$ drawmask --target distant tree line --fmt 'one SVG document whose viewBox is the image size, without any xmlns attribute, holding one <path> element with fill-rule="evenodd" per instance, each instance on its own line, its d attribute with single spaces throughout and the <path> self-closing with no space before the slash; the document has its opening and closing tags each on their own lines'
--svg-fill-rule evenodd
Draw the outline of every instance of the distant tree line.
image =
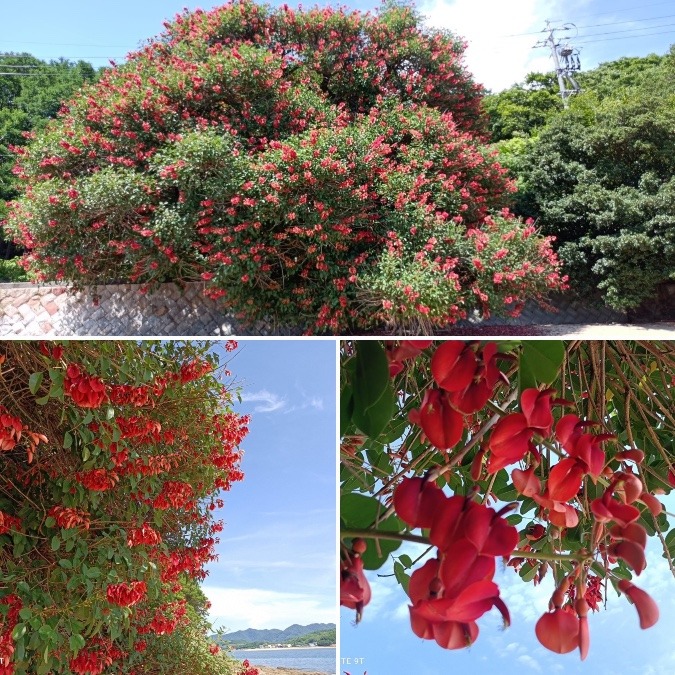
<svg viewBox="0 0 675 675">
<path fill-rule="evenodd" d="M 17 197 L 15 177 L 12 172 L 16 157 L 10 150 L 11 146 L 24 146 L 27 141 L 26 134 L 43 128 L 49 119 L 56 117 L 64 101 L 69 99 L 84 83 L 97 81 L 99 72 L 90 63 L 83 61 L 74 62 L 63 59 L 46 62 L 26 53 L 10 53 L 0 57 L 0 74 L 0 89 L 0 222 L 7 214 L 5 202 Z M 0 261 L 17 255 L 17 249 L 0 231 Z"/>
<path fill-rule="evenodd" d="M 589 72 L 579 74 L 582 93 L 571 98 L 569 109 L 563 109 L 555 75 L 532 73 L 523 82 L 483 100 L 490 128 L 502 162 L 517 176 L 518 190 L 514 197 L 516 214 L 534 218 L 544 234 L 555 235 L 558 254 L 563 259 L 573 289 L 584 294 L 599 289 L 607 305 L 619 310 L 630 310 L 652 300 L 663 283 L 675 280 L 675 46 L 667 55 L 623 58 L 603 64 Z"/>
</svg>

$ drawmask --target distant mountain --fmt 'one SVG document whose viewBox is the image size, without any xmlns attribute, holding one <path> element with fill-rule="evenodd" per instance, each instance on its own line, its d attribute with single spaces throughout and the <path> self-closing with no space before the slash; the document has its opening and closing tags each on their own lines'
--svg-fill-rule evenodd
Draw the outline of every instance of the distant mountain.
<svg viewBox="0 0 675 675">
<path fill-rule="evenodd" d="M 237 644 L 248 643 L 267 643 L 272 644 L 289 642 L 291 639 L 303 636 L 307 634 L 322 631 L 335 630 L 336 626 L 332 623 L 315 623 L 305 626 L 294 624 L 283 630 L 279 629 L 249 629 L 237 631 L 220 636 L 219 641 L 221 643 Z"/>
</svg>

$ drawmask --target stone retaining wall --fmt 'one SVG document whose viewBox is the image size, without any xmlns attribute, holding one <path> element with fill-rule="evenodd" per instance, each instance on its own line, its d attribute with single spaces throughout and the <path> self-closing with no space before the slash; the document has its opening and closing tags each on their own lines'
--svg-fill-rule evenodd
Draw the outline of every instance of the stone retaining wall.
<svg viewBox="0 0 675 675">
<path fill-rule="evenodd" d="M 38 286 L 27 283 L 0 284 L 0 336 L 208 336 L 293 334 L 289 331 L 277 332 L 274 326 L 262 323 L 245 329 L 216 302 L 202 295 L 203 284 L 194 281 L 181 288 L 174 284 L 165 284 L 152 294 L 141 294 L 138 285 L 127 284 L 101 286 L 96 289 L 98 300 L 94 299 L 93 293 L 76 292 L 64 285 L 52 285 Z"/>
<path fill-rule="evenodd" d="M 215 301 L 205 298 L 202 293 L 203 284 L 194 281 L 181 288 L 174 284 L 165 284 L 152 294 L 146 295 L 139 293 L 140 286 L 131 284 L 102 286 L 97 289 L 98 301 L 94 301 L 92 293 L 76 292 L 64 285 L 37 286 L 29 283 L 0 284 L 0 336 L 216 336 L 239 335 L 289 335 L 301 333 L 263 323 L 245 329 Z M 485 321 L 473 316 L 464 326 L 567 324 L 611 323 L 625 321 L 625 316 L 604 308 L 591 307 L 564 295 L 553 299 L 557 312 L 548 312 L 533 304 L 529 305 L 518 319 L 493 318 Z"/>
</svg>

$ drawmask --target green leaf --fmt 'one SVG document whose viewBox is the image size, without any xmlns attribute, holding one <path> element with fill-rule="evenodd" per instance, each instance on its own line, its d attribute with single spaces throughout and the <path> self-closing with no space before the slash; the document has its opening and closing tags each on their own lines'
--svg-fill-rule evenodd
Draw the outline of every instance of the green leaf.
<svg viewBox="0 0 675 675">
<path fill-rule="evenodd" d="M 39 398 L 38 397 L 35 401 L 37 405 L 43 406 L 47 404 L 49 400 L 49 394 L 43 397 Z"/>
<path fill-rule="evenodd" d="M 24 607 L 20 610 L 19 615 L 21 619 L 26 621 L 30 620 L 30 619 L 32 615 L 32 609 L 29 607 Z"/>
<path fill-rule="evenodd" d="M 519 377 L 519 386 L 520 392 L 529 388 L 536 387 L 540 384 L 551 384 L 556 378 L 565 356 L 565 347 L 563 342 L 558 340 L 527 340 L 522 342 L 523 346 L 520 358 Z"/>
<path fill-rule="evenodd" d="M 60 559 L 58 563 L 63 569 L 72 569 L 72 561 L 69 559 Z"/>
<path fill-rule="evenodd" d="M 403 588 L 406 593 L 408 592 L 408 588 L 410 579 L 408 575 L 406 574 L 404 566 L 399 562 L 395 562 L 394 567 L 394 574 L 398 582 Z"/>
<path fill-rule="evenodd" d="M 30 375 L 29 380 L 29 389 L 32 394 L 36 394 L 39 389 L 42 382 L 44 373 L 42 372 L 35 372 Z"/>
<path fill-rule="evenodd" d="M 342 390 L 340 394 L 340 436 L 344 436 L 351 422 L 354 403 L 352 387 L 348 384 Z"/>
<path fill-rule="evenodd" d="M 69 433 L 71 432 L 65 432 L 64 437 L 63 444 L 63 448 L 65 449 L 69 449 L 73 444 L 73 436 Z"/>
<path fill-rule="evenodd" d="M 356 493 L 344 495 L 340 500 L 340 513 L 341 519 L 347 529 L 360 529 L 372 526 L 383 507 L 376 498 Z"/>
<path fill-rule="evenodd" d="M 60 547 L 61 543 L 61 539 L 60 539 L 59 535 L 54 535 L 51 540 L 51 547 L 52 551 L 58 551 Z"/>
<path fill-rule="evenodd" d="M 22 623 L 17 623 L 14 628 L 12 632 L 12 638 L 15 642 L 26 634 L 27 628 L 26 624 Z"/>
<path fill-rule="evenodd" d="M 70 648 L 72 652 L 76 653 L 85 646 L 85 639 L 82 635 L 78 634 L 71 634 L 69 641 Z"/>
<path fill-rule="evenodd" d="M 407 569 L 411 568 L 413 563 L 412 564 L 412 560 L 409 555 L 405 554 L 401 554 L 398 559 L 401 564 Z"/>
<path fill-rule="evenodd" d="M 376 438 L 393 418 L 395 398 L 389 374 L 389 366 L 384 349 L 380 343 L 375 341 L 365 340 L 358 342 L 353 383 L 353 407 L 352 420 L 361 431 L 372 438 Z"/>
</svg>

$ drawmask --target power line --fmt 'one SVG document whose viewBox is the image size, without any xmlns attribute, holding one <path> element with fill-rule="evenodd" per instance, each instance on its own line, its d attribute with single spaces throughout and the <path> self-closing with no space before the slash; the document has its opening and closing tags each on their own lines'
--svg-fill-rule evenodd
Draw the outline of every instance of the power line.
<svg viewBox="0 0 675 675">
<path fill-rule="evenodd" d="M 617 37 L 611 38 L 603 38 L 585 41 L 580 40 L 576 41 L 579 44 L 589 44 L 597 42 L 619 40 L 624 40 L 640 38 L 655 35 L 674 34 L 675 30 L 670 30 L 666 31 L 663 31 L 638 35 Z"/>
<path fill-rule="evenodd" d="M 662 28 L 671 26 L 675 26 L 675 23 L 671 23 L 669 24 L 663 24 L 658 26 L 654 26 L 639 28 L 625 29 L 617 31 L 607 31 L 593 34 L 579 35 L 577 39 L 583 39 L 589 37 L 617 34 L 621 33 L 632 32 L 642 30 L 650 30 L 654 28 Z"/>
<path fill-rule="evenodd" d="M 675 15 L 662 15 L 664 16 L 646 18 L 615 22 L 608 22 L 601 24 L 595 24 L 583 26 L 577 26 L 577 28 L 582 29 L 596 27 L 600 27 L 618 25 L 628 23 L 634 23 L 648 21 L 653 21 L 665 18 L 673 18 Z M 535 31 L 517 34 L 512 34 L 501 36 L 502 38 L 519 37 L 533 35 L 538 35 L 546 31 L 545 30 Z M 569 30 L 569 28 L 562 28 L 558 30 Z M 559 23 L 559 21 L 552 21 L 549 23 Z M 658 26 L 652 26 L 646 28 L 653 28 Z"/>
<path fill-rule="evenodd" d="M 641 19 L 633 19 L 624 21 L 614 22 L 610 22 L 599 24 L 595 24 L 584 26 L 580 26 L 580 28 L 584 28 L 597 27 L 617 25 L 629 23 L 634 23 L 648 21 L 657 20 L 665 18 L 671 18 L 675 17 L 675 15 L 663 15 L 658 17 L 645 18 Z"/>
</svg>

